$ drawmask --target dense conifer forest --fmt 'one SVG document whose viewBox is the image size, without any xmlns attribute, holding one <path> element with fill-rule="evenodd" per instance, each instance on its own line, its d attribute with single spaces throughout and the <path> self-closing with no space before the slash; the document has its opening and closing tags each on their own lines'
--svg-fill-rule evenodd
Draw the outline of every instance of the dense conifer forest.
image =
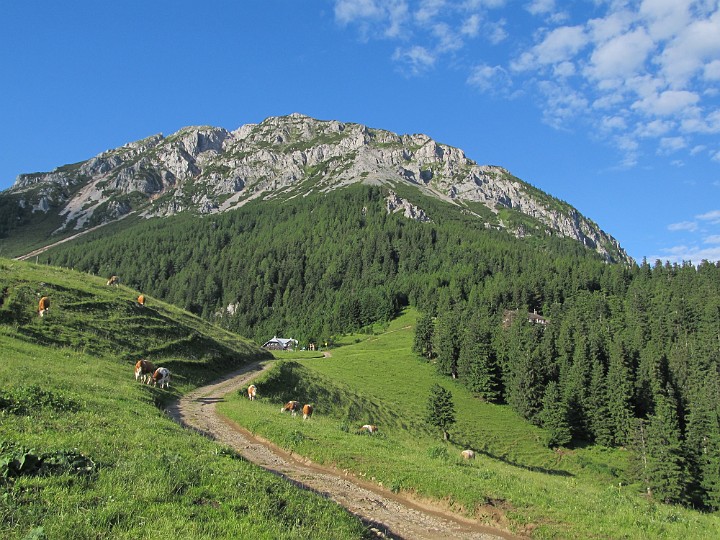
<svg viewBox="0 0 720 540">
<path fill-rule="evenodd" d="M 489 228 L 467 210 L 428 198 L 419 203 L 433 221 L 422 223 L 386 211 L 384 188 L 357 186 L 325 194 L 292 199 L 250 202 L 240 210 L 203 217 L 184 215 L 146 221 L 104 238 L 101 231 L 46 253 L 47 262 L 106 276 L 117 274 L 125 284 L 193 311 L 261 343 L 273 336 L 293 337 L 306 344 L 391 319 L 403 306 L 414 305 L 424 313 L 416 328 L 415 350 L 444 374 L 467 386 L 482 399 L 509 405 L 528 420 L 549 430 L 552 446 L 594 444 L 626 447 L 632 454 L 630 475 L 658 500 L 712 510 L 720 509 L 720 266 L 711 263 L 610 265 L 576 242 L 548 236 L 518 238 Z"/>
</svg>

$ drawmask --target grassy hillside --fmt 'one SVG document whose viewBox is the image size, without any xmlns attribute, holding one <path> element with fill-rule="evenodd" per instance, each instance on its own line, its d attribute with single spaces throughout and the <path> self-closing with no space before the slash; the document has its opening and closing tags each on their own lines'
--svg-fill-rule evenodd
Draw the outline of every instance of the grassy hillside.
<svg viewBox="0 0 720 540">
<path fill-rule="evenodd" d="M 509 529 L 539 538 L 719 538 L 720 520 L 717 515 L 705 514 L 648 500 L 634 485 L 627 485 L 623 472 L 627 453 L 623 450 L 594 447 L 557 451 L 547 449 L 545 431 L 528 424 L 507 407 L 481 402 L 462 387 L 438 375 L 434 368 L 410 352 L 417 313 L 409 311 L 376 335 L 346 338 L 343 345 L 332 350 L 330 358 L 287 357 L 257 383 L 259 399 L 251 403 L 240 393 L 219 406 L 224 414 L 280 445 L 325 464 L 331 464 L 377 482 L 394 491 L 402 491 L 490 522 L 502 515 Z M 448 445 L 423 419 L 431 385 L 437 382 L 452 391 L 457 420 Z M 290 398 L 314 404 L 316 413 L 310 421 L 279 414 L 277 405 Z M 381 431 L 375 436 L 359 435 L 356 428 L 366 423 L 376 423 Z M 463 448 L 473 448 L 479 456 L 474 462 L 464 462 L 458 455 Z"/>
<path fill-rule="evenodd" d="M 265 354 L 251 343 L 150 297 L 145 308 L 136 304 L 137 291 L 106 286 L 103 279 L 47 267 L 0 259 L 0 538 L 104 539 L 177 538 L 362 538 L 366 531 L 360 522 L 334 504 L 296 488 L 242 460 L 237 454 L 178 426 L 156 406 L 177 398 L 180 393 Z M 169 391 L 136 383 L 131 366 L 142 356 L 170 368 L 175 376 Z M 35 312 L 39 295 L 51 296 L 51 311 L 42 319 Z"/>
</svg>

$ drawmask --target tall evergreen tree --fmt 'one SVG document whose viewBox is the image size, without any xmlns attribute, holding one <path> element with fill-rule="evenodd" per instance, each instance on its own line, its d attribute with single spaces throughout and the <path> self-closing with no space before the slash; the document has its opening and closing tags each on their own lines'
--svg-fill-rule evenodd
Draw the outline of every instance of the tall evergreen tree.
<svg viewBox="0 0 720 540">
<path fill-rule="evenodd" d="M 552 447 L 564 446 L 571 442 L 572 436 L 568 419 L 568 412 L 567 403 L 563 400 L 556 381 L 550 381 L 546 387 L 543 402 L 543 408 L 540 414 L 540 418 L 543 426 L 549 432 L 548 445 Z"/>
<path fill-rule="evenodd" d="M 720 388 L 717 371 L 714 367 L 704 373 L 701 380 L 696 380 L 696 389 L 690 402 L 687 423 L 686 445 L 688 461 L 688 467 L 691 479 L 691 498 L 695 503 L 715 510 L 720 509 Z"/>
<path fill-rule="evenodd" d="M 491 335 L 489 329 L 489 319 L 482 317 L 474 317 L 464 327 L 460 351 L 458 359 L 458 375 L 464 386 L 483 397 L 486 401 L 495 401 L 499 398 L 498 379 L 498 367 L 494 352 L 491 345 Z"/>
<path fill-rule="evenodd" d="M 433 336 L 433 349 L 436 353 L 437 359 L 437 368 L 440 373 L 444 375 L 449 375 L 456 379 L 458 373 L 457 368 L 460 349 L 460 338 L 459 317 L 456 309 L 450 309 L 439 314 L 436 319 L 435 324 L 435 330 Z"/>
<path fill-rule="evenodd" d="M 607 402 L 607 387 L 603 365 L 597 359 L 593 365 L 591 375 L 589 388 L 585 406 L 587 413 L 589 429 L 596 443 L 605 446 L 611 446 L 613 442 L 613 436 L 611 424 L 611 419 Z"/>
<path fill-rule="evenodd" d="M 622 341 L 618 337 L 610 349 L 610 354 L 606 388 L 607 396 L 606 400 L 608 408 L 612 436 L 615 443 L 621 445 L 627 445 L 630 441 L 632 427 L 633 409 L 632 403 L 633 395 L 633 384 L 630 365 L 627 352 Z"/>
<path fill-rule="evenodd" d="M 434 354 L 433 346 L 434 330 L 434 322 L 432 314 L 427 312 L 420 316 L 416 325 L 413 347 L 413 351 L 424 356 L 430 360 Z"/>
<path fill-rule="evenodd" d="M 678 419 L 677 405 L 672 391 L 668 385 L 664 391 L 657 394 L 655 400 L 654 414 L 650 416 L 647 432 L 648 477 L 650 487 L 654 497 L 666 503 L 680 503 L 685 500 L 687 480 L 686 469 L 686 460 L 682 446 L 681 432 Z"/>
<path fill-rule="evenodd" d="M 434 384 L 430 391 L 430 395 L 427 404 L 427 412 L 426 417 L 428 422 L 442 431 L 444 440 L 449 440 L 449 429 L 455 422 L 455 410 L 451 392 L 438 384 Z"/>
</svg>

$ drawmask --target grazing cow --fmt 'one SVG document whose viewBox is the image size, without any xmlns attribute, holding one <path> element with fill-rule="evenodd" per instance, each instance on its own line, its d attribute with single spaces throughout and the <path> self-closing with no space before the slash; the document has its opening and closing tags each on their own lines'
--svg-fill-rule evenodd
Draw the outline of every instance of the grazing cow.
<svg viewBox="0 0 720 540">
<path fill-rule="evenodd" d="M 38 306 L 38 312 L 40 317 L 43 317 L 49 310 L 50 304 L 50 300 L 47 296 L 43 296 L 40 300 Z"/>
<path fill-rule="evenodd" d="M 151 379 L 153 386 L 160 386 L 160 388 L 165 388 L 169 387 L 171 375 L 170 371 L 164 367 L 159 367 L 153 374 Z"/>
<path fill-rule="evenodd" d="M 462 457 L 466 460 L 471 460 L 475 458 L 475 453 L 473 450 L 467 449 L 461 452 Z"/>
<path fill-rule="evenodd" d="M 254 400 L 256 396 L 257 390 L 256 386 L 253 384 L 248 387 L 247 391 L 248 397 L 250 400 Z"/>
<path fill-rule="evenodd" d="M 147 383 L 152 376 L 156 370 L 156 366 L 151 362 L 147 360 L 138 360 L 135 365 L 135 369 L 134 371 L 136 380 L 140 379 L 142 383 Z"/>
<path fill-rule="evenodd" d="M 290 401 L 287 403 L 282 407 L 280 412 L 290 411 L 292 415 L 292 416 L 296 416 L 297 412 L 300 408 L 300 403 L 297 401 Z"/>
<path fill-rule="evenodd" d="M 378 431 L 378 427 L 375 425 L 364 425 L 358 429 L 359 432 L 366 432 L 370 434 L 372 434 Z"/>
<path fill-rule="evenodd" d="M 310 417 L 311 417 L 313 413 L 313 409 L 312 405 L 308 404 L 305 404 L 302 409 L 303 415 L 303 419 L 306 420 Z"/>
<path fill-rule="evenodd" d="M 109 286 L 113 285 L 118 286 L 120 281 L 118 276 L 114 275 L 110 277 L 110 278 L 107 282 L 107 286 Z"/>
<path fill-rule="evenodd" d="M 142 294 L 138 297 L 137 301 L 139 305 L 144 306 L 145 304 L 145 298 L 143 294 Z"/>
</svg>

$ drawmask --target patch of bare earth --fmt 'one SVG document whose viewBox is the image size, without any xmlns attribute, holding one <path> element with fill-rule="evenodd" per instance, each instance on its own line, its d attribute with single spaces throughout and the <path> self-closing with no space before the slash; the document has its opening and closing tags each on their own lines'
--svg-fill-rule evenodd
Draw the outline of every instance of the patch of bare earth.
<svg viewBox="0 0 720 540">
<path fill-rule="evenodd" d="M 235 391 L 269 367 L 272 362 L 251 364 L 213 383 L 185 395 L 167 410 L 168 414 L 183 425 L 198 431 L 215 440 L 232 448 L 246 459 L 309 491 L 313 491 L 333 500 L 366 523 L 377 536 L 383 538 L 433 540 L 444 538 L 486 540 L 519 538 L 500 528 L 493 528 L 449 511 L 434 501 L 414 500 L 402 494 L 396 494 L 375 484 L 358 478 L 338 469 L 319 465 L 305 458 L 288 453 L 272 443 L 253 434 L 241 426 L 219 415 L 215 409 L 215 404 L 223 400 L 223 396 Z M 499 524 L 505 522 L 501 507 L 492 506 L 492 511 L 478 514 Z"/>
</svg>

